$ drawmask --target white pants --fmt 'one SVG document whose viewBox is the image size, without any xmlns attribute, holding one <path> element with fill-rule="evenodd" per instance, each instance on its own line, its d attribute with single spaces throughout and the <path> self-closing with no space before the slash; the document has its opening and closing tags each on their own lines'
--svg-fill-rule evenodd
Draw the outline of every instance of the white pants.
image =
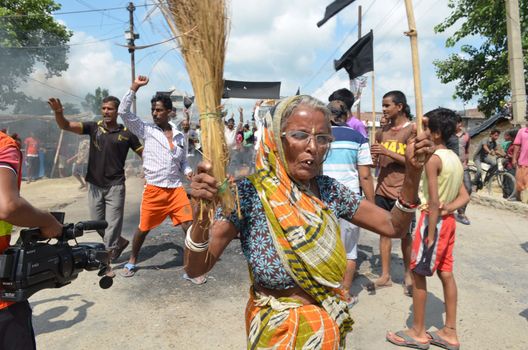
<svg viewBox="0 0 528 350">
<path fill-rule="evenodd" d="M 341 238 L 346 252 L 346 256 L 347 260 L 357 260 L 357 244 L 358 244 L 360 228 L 357 226 L 343 219 L 339 219 L 339 221 L 341 232 Z"/>
</svg>

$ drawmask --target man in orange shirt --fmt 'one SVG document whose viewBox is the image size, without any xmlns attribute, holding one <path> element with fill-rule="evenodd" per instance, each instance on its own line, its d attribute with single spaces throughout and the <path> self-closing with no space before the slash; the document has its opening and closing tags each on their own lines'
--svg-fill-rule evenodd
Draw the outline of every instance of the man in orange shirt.
<svg viewBox="0 0 528 350">
<path fill-rule="evenodd" d="M 24 140 L 26 158 L 27 166 L 27 184 L 37 179 L 39 172 L 39 141 L 35 137 L 33 132 L 30 132 L 30 136 Z"/>
</svg>

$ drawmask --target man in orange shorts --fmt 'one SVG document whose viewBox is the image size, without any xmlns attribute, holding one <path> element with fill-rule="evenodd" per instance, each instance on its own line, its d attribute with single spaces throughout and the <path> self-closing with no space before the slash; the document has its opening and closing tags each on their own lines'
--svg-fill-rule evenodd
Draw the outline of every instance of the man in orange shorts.
<svg viewBox="0 0 528 350">
<path fill-rule="evenodd" d="M 125 266 L 122 275 L 126 277 L 132 277 L 137 270 L 136 264 L 139 252 L 149 231 L 161 224 L 169 215 L 175 227 L 180 225 L 185 233 L 192 223 L 192 212 L 189 200 L 183 187 L 182 179 L 184 175 L 189 179 L 193 173 L 187 162 L 187 145 L 185 141 L 185 137 L 170 120 L 169 115 L 172 111 L 172 102 L 169 96 L 158 94 L 151 99 L 153 123 L 145 122 L 129 110 L 138 89 L 148 83 L 148 77 L 139 76 L 135 80 L 130 89 L 125 95 L 118 112 L 128 129 L 140 138 L 144 140 L 143 165 L 146 183 L 142 197 L 139 227 L 134 235 L 131 255 L 129 261 Z M 201 284 L 206 281 L 205 276 L 192 279 L 192 283 Z"/>
</svg>

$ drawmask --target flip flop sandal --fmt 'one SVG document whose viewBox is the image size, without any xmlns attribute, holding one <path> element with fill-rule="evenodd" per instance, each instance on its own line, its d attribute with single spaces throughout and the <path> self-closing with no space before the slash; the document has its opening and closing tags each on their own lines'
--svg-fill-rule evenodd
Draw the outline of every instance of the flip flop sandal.
<svg viewBox="0 0 528 350">
<path fill-rule="evenodd" d="M 439 335 L 436 331 L 434 331 L 428 332 L 430 331 L 426 332 L 430 339 L 430 344 L 437 346 L 444 349 L 451 350 L 459 350 L 460 348 L 460 344 L 456 344 L 450 343 Z"/>
<path fill-rule="evenodd" d="M 392 281 L 390 281 L 383 284 L 380 284 L 376 282 L 370 282 L 363 286 L 369 292 L 374 292 L 377 290 L 385 288 L 392 287 L 393 284 Z"/>
<path fill-rule="evenodd" d="M 207 282 L 207 278 L 204 275 L 193 278 L 189 277 L 185 272 L 182 278 L 189 281 L 196 285 L 201 285 L 206 283 Z"/>
<path fill-rule="evenodd" d="M 126 277 L 130 277 L 134 276 L 138 269 L 136 265 L 131 263 L 126 263 L 128 264 L 125 264 L 123 269 L 121 273 L 121 276 Z"/>
<path fill-rule="evenodd" d="M 430 346 L 430 342 L 422 342 L 415 339 L 408 335 L 403 331 L 399 331 L 392 334 L 389 332 L 386 336 L 386 340 L 395 345 L 411 348 L 418 349 L 427 350 Z M 404 340 L 396 339 L 398 337 Z"/>
</svg>

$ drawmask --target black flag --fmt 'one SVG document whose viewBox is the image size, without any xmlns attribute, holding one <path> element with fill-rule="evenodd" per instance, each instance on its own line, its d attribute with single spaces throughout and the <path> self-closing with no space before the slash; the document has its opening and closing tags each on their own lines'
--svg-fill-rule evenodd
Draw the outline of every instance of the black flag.
<svg viewBox="0 0 528 350">
<path fill-rule="evenodd" d="M 317 26 L 320 27 L 344 8 L 350 4 L 351 3 L 355 1 L 356 0 L 336 0 L 327 6 L 325 11 L 325 15 L 323 19 L 317 23 Z"/>
<path fill-rule="evenodd" d="M 224 80 L 224 92 L 222 98 L 237 98 L 260 99 L 280 99 L 280 88 L 281 82 L 249 82 L 228 80 Z"/>
<path fill-rule="evenodd" d="M 373 32 L 371 31 L 360 39 L 350 48 L 349 48 L 339 60 L 334 60 L 334 64 L 336 71 L 343 68 L 348 72 L 350 80 L 351 80 L 367 72 L 374 70 L 373 51 Z"/>
</svg>

